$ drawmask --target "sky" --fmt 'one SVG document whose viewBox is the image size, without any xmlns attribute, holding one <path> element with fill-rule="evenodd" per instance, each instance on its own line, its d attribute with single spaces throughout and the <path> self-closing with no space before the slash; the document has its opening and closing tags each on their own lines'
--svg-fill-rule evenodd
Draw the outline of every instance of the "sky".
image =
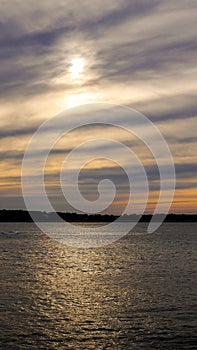
<svg viewBox="0 0 197 350">
<path fill-rule="evenodd" d="M 30 0 L 1 1 L 0 6 L 0 159 L 1 164 L 0 183 L 0 208 L 14 209 L 25 208 L 21 187 L 21 166 L 25 150 L 33 134 L 42 123 L 65 110 L 87 104 L 107 103 L 127 106 L 144 114 L 161 132 L 170 148 L 175 166 L 176 174 L 176 190 L 170 211 L 178 213 L 196 213 L 197 199 L 197 106 L 196 102 L 197 80 L 197 23 L 197 1 L 141 0 L 124 0 L 104 2 L 97 0 L 83 0 L 79 2 L 55 0 L 45 0 L 40 3 Z M 72 209 L 63 197 L 59 183 L 59 173 L 65 157 L 79 144 L 92 138 L 109 137 L 127 145 L 138 157 L 143 164 L 147 174 L 150 189 L 146 212 L 153 212 L 159 197 L 159 172 L 153 156 L 142 141 L 127 132 L 112 126 L 93 125 L 74 130 L 57 142 L 47 159 L 45 184 L 47 193 L 56 210 L 66 211 Z M 120 150 L 114 146 L 112 151 L 115 161 L 110 161 L 103 158 L 109 145 L 105 145 L 100 158 L 89 162 L 81 172 L 79 180 L 79 187 L 84 197 L 92 201 L 98 198 L 98 183 L 103 177 L 111 179 L 116 186 L 117 191 L 114 201 L 105 212 L 112 213 L 120 213 L 127 203 L 129 190 L 128 179 L 124 171 L 116 162 L 116 156 Z M 39 196 L 35 171 L 36 155 L 29 167 L 29 174 L 34 175 L 34 192 L 30 195 Z M 137 199 L 136 212 L 143 203 L 143 185 Z M 74 110 L 72 115 L 75 121 L 83 118 L 78 109 L 75 115 Z M 168 200 L 168 191 L 163 201 L 163 211 Z M 91 147 L 85 152 L 91 158 Z M 94 122 L 92 114 L 88 120 Z M 106 124 L 109 117 L 106 113 Z M 94 149 L 98 149 L 96 141 Z"/>
</svg>

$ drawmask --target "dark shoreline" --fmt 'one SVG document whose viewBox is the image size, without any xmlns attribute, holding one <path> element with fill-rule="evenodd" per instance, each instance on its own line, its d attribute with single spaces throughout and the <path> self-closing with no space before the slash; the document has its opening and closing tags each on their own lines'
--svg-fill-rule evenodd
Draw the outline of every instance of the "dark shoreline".
<svg viewBox="0 0 197 350">
<path fill-rule="evenodd" d="M 57 214 L 64 220 L 70 222 L 112 222 L 120 216 L 111 215 L 91 214 L 68 213 L 58 212 Z M 4 209 L 0 211 L 0 222 L 34 222 L 28 211 L 22 210 L 8 210 Z M 165 218 L 164 222 L 197 222 L 197 214 L 179 214 L 169 213 Z M 43 222 L 57 222 L 56 213 L 49 213 L 38 211 L 33 211 L 33 217 L 36 218 L 36 221 Z M 140 219 L 140 216 L 136 214 L 126 215 L 120 217 L 120 221 L 127 222 L 137 221 L 142 222 L 149 222 L 153 216 L 150 214 L 144 214 Z M 160 214 L 155 214 L 154 219 L 155 221 L 160 220 Z"/>
</svg>

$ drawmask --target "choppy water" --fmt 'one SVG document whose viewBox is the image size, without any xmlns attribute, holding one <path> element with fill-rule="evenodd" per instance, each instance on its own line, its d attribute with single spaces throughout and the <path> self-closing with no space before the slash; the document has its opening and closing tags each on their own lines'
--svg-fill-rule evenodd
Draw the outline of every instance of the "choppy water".
<svg viewBox="0 0 197 350">
<path fill-rule="evenodd" d="M 197 349 L 196 298 L 196 224 L 164 224 L 155 234 L 127 236 L 117 242 L 105 247 L 90 249 L 80 249 L 70 248 L 52 240 L 43 234 L 32 224 L 19 224 L 0 224 L 0 246 L 1 261 L 0 272 L 1 276 L 0 307 L 0 348 L 8 350 L 27 349 L 71 349 L 75 350 L 104 349 L 167 349 L 171 350 L 192 349 Z M 146 224 L 139 224 L 135 230 L 140 233 L 145 231 Z"/>
</svg>

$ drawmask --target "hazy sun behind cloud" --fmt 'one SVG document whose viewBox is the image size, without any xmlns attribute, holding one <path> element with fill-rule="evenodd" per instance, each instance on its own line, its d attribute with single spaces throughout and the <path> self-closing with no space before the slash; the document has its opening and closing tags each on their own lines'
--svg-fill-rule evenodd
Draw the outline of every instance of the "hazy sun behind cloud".
<svg viewBox="0 0 197 350">
<path fill-rule="evenodd" d="M 84 70 L 85 64 L 85 62 L 84 58 L 80 57 L 76 57 L 71 60 L 69 70 L 71 74 L 71 78 L 78 81 L 80 78 Z"/>
</svg>

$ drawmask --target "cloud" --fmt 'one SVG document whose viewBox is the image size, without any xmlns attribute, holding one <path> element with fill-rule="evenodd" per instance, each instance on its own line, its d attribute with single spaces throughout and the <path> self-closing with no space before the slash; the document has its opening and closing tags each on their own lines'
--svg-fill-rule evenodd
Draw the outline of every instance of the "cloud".
<svg viewBox="0 0 197 350">
<path fill-rule="evenodd" d="M 197 45 L 196 40 L 196 5 L 194 1 L 182 1 L 177 2 L 156 0 L 149 2 L 144 0 L 132 1 L 105 2 L 84 0 L 80 2 L 45 0 L 41 2 L 17 0 L 16 6 L 11 2 L 2 2 L 0 18 L 0 92 L 1 104 L 0 135 L 1 141 L 0 156 L 4 174 L 8 171 L 14 182 L 14 171 L 20 173 L 20 164 L 27 141 L 42 121 L 66 108 L 71 100 L 75 103 L 99 101 L 128 105 L 147 115 L 160 129 L 166 138 L 173 152 L 180 189 L 194 184 L 186 182 L 188 178 L 195 180 L 196 168 L 195 152 L 196 142 L 196 119 L 197 115 L 196 98 L 197 83 L 196 78 Z M 153 187 L 156 186 L 157 172 L 152 166 L 152 160 L 134 138 L 130 140 L 126 135 L 120 136 L 113 130 L 108 130 L 140 155 L 141 159 L 146 159 L 147 171 Z M 70 61 L 74 56 L 83 56 L 86 68 L 80 83 L 73 81 L 69 73 Z M 70 151 L 77 141 L 83 139 L 82 130 L 77 135 L 72 134 L 66 147 L 63 142 L 51 152 L 51 159 L 57 159 Z M 115 181 L 120 183 L 125 191 L 125 184 L 114 168 L 106 169 Z M 98 129 L 89 127 L 88 134 L 99 135 Z M 95 170 L 91 171 L 88 179 L 95 181 Z M 53 165 L 50 169 L 52 176 L 56 169 Z M 73 114 L 73 118 L 81 118 L 80 114 Z"/>
<path fill-rule="evenodd" d="M 63 54 L 65 61 L 65 66 L 69 63 L 65 58 L 75 53 L 76 47 L 79 52 L 84 51 L 83 47 L 87 45 L 88 53 L 91 49 L 95 56 L 95 61 L 90 64 L 91 71 L 97 73 L 97 79 L 93 82 L 96 84 L 110 82 L 115 84 L 136 82 L 135 84 L 149 79 L 153 86 L 155 79 L 177 73 L 187 65 L 187 69 L 194 67 L 196 62 L 195 53 L 196 49 L 195 30 L 190 28 L 195 28 L 193 9 L 183 8 L 184 2 L 180 2 L 172 14 L 168 8 L 164 6 L 162 1 L 154 1 L 148 4 L 144 1 L 122 2 L 112 8 L 108 5 L 102 8 L 96 0 L 92 5 L 86 1 L 76 7 L 71 2 L 57 7 L 55 2 L 51 1 L 45 3 L 43 7 L 38 4 L 37 8 L 33 3 L 27 7 L 22 0 L 19 4 L 19 9 L 16 15 L 11 6 L 6 5 L 5 9 L 12 14 L 6 20 L 2 20 L 0 45 L 2 54 L 2 64 L 6 62 L 7 70 L 0 72 L 2 93 L 6 90 L 7 95 L 13 91 L 26 94 L 29 90 L 37 95 L 50 88 L 50 82 L 53 77 L 62 74 Z M 188 35 L 179 35 L 181 28 L 188 25 L 187 31 Z M 83 6 L 83 17 L 79 10 Z M 46 18 L 52 18 L 51 24 Z M 27 18 L 24 23 L 23 14 Z M 97 45 L 93 42 L 97 39 Z M 117 30 L 119 34 L 115 36 Z"/>
<path fill-rule="evenodd" d="M 0 136 L 1 140 L 3 138 L 14 137 L 18 137 L 22 136 L 27 135 L 31 136 L 36 130 L 36 129 L 37 128 L 29 126 L 31 127 L 25 127 L 21 129 L 21 128 L 5 129 L 0 131 Z"/>
</svg>

